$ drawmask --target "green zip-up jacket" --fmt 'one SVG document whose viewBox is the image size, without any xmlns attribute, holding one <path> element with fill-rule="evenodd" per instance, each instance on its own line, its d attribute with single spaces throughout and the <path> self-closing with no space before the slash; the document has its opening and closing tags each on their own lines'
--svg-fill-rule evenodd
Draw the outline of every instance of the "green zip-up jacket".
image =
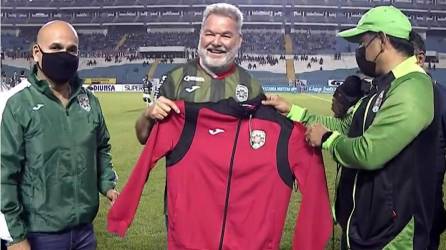
<svg viewBox="0 0 446 250">
<path fill-rule="evenodd" d="M 434 113 L 433 90 L 431 80 L 424 70 L 416 65 L 416 57 L 409 57 L 392 71 L 396 79 L 391 83 L 386 99 L 379 108 L 373 123 L 362 136 L 353 138 L 347 136 L 355 112 L 349 113 L 345 118 L 339 119 L 332 117 L 315 115 L 310 113 L 304 108 L 293 105 L 288 116 L 292 120 L 310 124 L 319 122 L 334 132 L 323 145 L 323 148 L 332 152 L 338 162 L 347 167 L 358 167 L 369 170 L 375 170 L 384 167 L 385 163 L 392 159 L 424 129 L 432 122 Z M 358 101 L 356 108 L 362 103 Z"/>
<path fill-rule="evenodd" d="M 388 74 L 374 79 L 375 90 L 360 101 L 355 107 L 353 112 L 343 120 L 311 114 L 302 108 L 295 106 L 289 115 L 292 119 L 307 123 L 320 122 L 334 132 L 323 144 L 323 148 L 330 151 L 337 162 L 341 164 L 335 206 L 335 216 L 343 230 L 348 248 L 365 250 L 380 249 L 425 249 L 429 244 L 429 232 L 432 226 L 437 167 L 437 161 L 440 139 L 438 91 L 433 85 L 431 79 L 416 63 L 416 59 L 412 57 L 402 62 Z"/>
<path fill-rule="evenodd" d="M 117 177 L 112 167 L 108 132 L 98 99 L 89 91 L 82 87 L 82 81 L 77 77 L 71 81 L 72 95 L 66 108 L 53 94 L 46 81 L 36 80 L 36 67 L 29 77 L 7 93 L 2 94 L 0 103 L 1 139 L 1 196 L 0 237 L 14 243 L 25 240 L 28 232 L 56 232 L 82 224 L 91 223 L 95 217 L 99 206 L 99 192 L 105 195 L 107 191 L 115 187 Z"/>
</svg>

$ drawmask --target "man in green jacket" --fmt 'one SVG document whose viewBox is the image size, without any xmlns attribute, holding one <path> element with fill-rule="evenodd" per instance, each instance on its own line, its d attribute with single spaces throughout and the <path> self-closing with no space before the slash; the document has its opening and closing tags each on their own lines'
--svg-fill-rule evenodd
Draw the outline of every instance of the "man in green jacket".
<svg viewBox="0 0 446 250">
<path fill-rule="evenodd" d="M 335 218 L 343 230 L 342 249 L 426 249 L 429 244 L 429 233 L 432 227 L 433 209 L 435 202 L 436 170 L 435 166 L 439 148 L 440 115 L 433 113 L 439 103 L 431 79 L 417 63 L 410 39 L 413 34 L 411 25 L 407 17 L 399 10 L 391 6 L 374 7 L 364 14 L 356 27 L 339 33 L 342 38 L 361 44 L 356 52 L 357 63 L 363 73 L 373 78 L 373 91 L 358 102 L 351 113 L 341 119 L 310 114 L 305 108 L 289 104 L 278 96 L 270 96 L 264 103 L 273 106 L 293 120 L 308 124 L 307 141 L 312 146 L 319 146 L 328 151 L 340 165 L 335 206 Z"/>
<path fill-rule="evenodd" d="M 36 43 L 32 49 L 33 58 L 36 63 L 28 79 L 24 81 L 8 92 L 0 99 L 1 143 L 1 196 L 0 237 L 8 241 L 8 250 L 23 249 L 44 250 L 95 249 L 96 245 L 92 224 L 98 210 L 99 202 L 98 194 L 102 193 L 112 202 L 116 199 L 118 194 L 115 190 L 117 177 L 112 167 L 110 151 L 109 136 L 98 99 L 82 86 L 82 82 L 76 75 L 79 60 L 78 53 L 78 36 L 71 24 L 61 21 L 53 21 L 46 24 L 39 30 Z"/>
</svg>

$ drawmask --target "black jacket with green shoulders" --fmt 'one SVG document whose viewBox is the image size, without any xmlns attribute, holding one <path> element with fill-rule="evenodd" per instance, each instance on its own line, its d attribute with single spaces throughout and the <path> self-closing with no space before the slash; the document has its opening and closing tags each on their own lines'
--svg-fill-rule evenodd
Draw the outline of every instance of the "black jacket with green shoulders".
<svg viewBox="0 0 446 250">
<path fill-rule="evenodd" d="M 342 167 L 338 184 L 335 208 L 335 215 L 345 234 L 348 246 L 352 249 L 425 249 L 429 243 L 429 232 L 432 224 L 437 165 L 437 161 L 440 139 L 440 115 L 436 113 L 438 109 L 437 92 L 430 77 L 416 63 L 416 59 L 412 57 L 407 59 L 386 75 L 373 80 L 378 89 L 360 100 L 351 113 L 343 119 L 313 115 L 301 108 L 294 105 L 289 115 L 292 119 L 307 123 L 320 122 L 334 132 L 322 145 L 324 149 L 328 150 Z"/>
</svg>

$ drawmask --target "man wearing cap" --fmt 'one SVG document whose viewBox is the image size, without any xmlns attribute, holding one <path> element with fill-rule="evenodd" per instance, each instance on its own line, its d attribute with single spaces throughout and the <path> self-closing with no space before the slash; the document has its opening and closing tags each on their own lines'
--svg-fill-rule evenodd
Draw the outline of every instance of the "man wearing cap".
<svg viewBox="0 0 446 250">
<path fill-rule="evenodd" d="M 391 6 L 374 7 L 364 14 L 356 27 L 339 33 L 342 38 L 361 44 L 356 51 L 356 59 L 361 72 L 374 78 L 372 92 L 358 102 L 351 113 L 341 119 L 310 114 L 305 108 L 289 104 L 276 95 L 270 96 L 264 103 L 273 106 L 293 120 L 307 123 L 307 141 L 310 145 L 320 147 L 329 151 L 340 166 L 338 174 L 339 180 L 336 185 L 337 193 L 335 205 L 335 217 L 343 232 L 341 243 L 341 249 L 425 249 L 429 244 L 429 233 L 432 226 L 435 186 L 436 188 L 435 163 L 439 148 L 439 116 L 433 112 L 438 104 L 431 79 L 417 63 L 411 42 L 412 28 L 407 17 L 399 10 Z"/>
</svg>

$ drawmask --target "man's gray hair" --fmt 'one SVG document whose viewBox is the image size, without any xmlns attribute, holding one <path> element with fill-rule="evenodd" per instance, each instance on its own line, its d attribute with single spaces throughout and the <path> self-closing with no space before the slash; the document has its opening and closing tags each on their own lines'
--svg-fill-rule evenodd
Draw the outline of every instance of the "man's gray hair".
<svg viewBox="0 0 446 250">
<path fill-rule="evenodd" d="M 212 14 L 228 17 L 232 19 L 236 22 L 238 31 L 241 35 L 241 30 L 243 23 L 243 15 L 239 8 L 231 4 L 223 3 L 216 3 L 214 4 L 208 5 L 204 11 L 203 16 L 202 25 L 201 23 L 201 28 L 203 28 L 206 20 Z"/>
</svg>

